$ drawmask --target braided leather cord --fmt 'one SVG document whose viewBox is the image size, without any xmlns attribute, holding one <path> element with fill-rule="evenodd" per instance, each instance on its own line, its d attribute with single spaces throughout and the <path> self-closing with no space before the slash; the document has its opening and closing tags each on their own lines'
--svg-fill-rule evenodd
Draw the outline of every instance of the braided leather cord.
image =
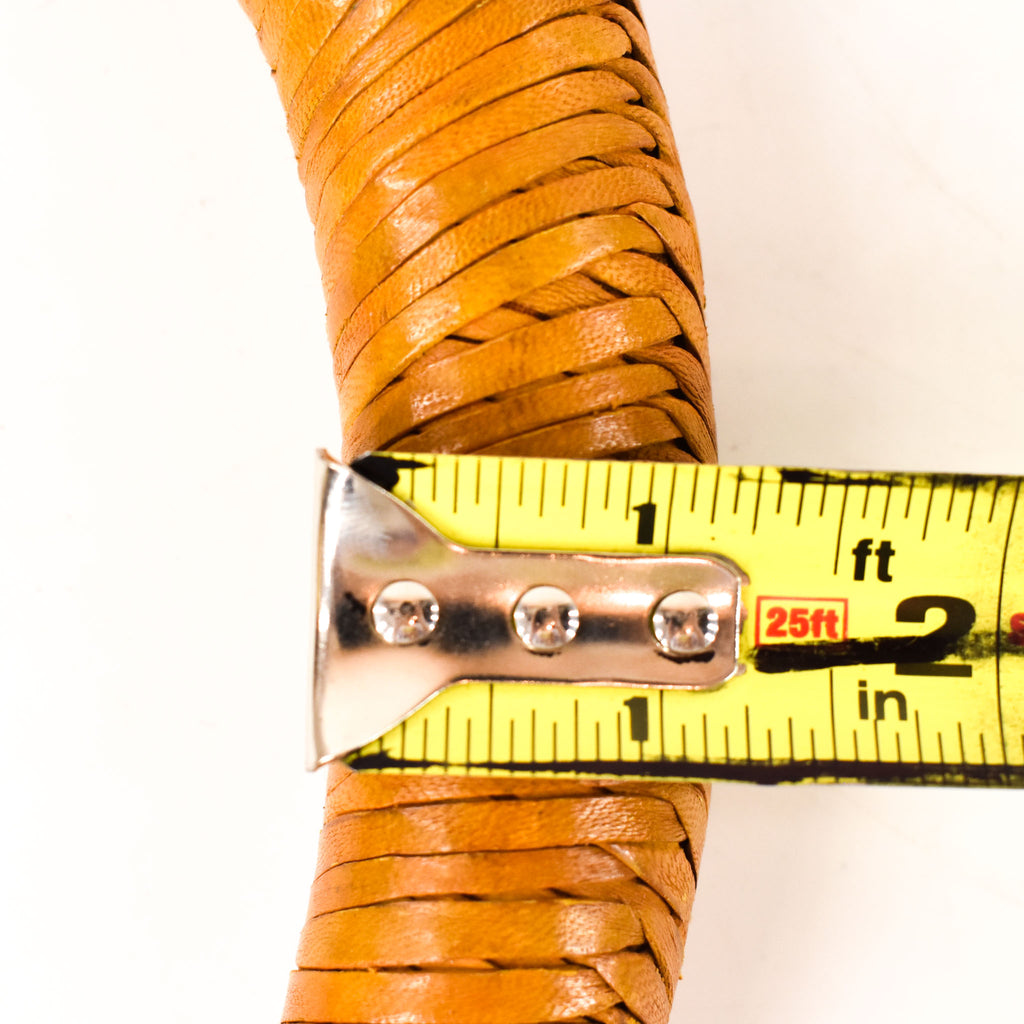
<svg viewBox="0 0 1024 1024">
<path fill-rule="evenodd" d="M 242 0 L 275 75 L 315 230 L 348 457 L 376 448 L 556 456 L 710 460 L 715 456 L 699 253 L 693 219 L 647 37 L 635 3 L 559 0 Z M 550 1021 L 662 1024 L 667 1020 L 689 919 L 707 815 L 707 788 L 697 785 L 356 775 L 335 764 L 330 779 L 317 873 L 283 1018 L 287 1022 L 538 1024 Z"/>
</svg>

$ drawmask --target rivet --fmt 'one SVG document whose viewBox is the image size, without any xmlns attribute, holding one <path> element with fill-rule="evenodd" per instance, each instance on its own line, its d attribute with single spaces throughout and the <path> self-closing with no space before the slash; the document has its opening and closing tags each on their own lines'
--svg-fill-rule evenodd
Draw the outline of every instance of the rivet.
<svg viewBox="0 0 1024 1024">
<path fill-rule="evenodd" d="M 579 611 L 572 598 L 563 590 L 553 586 L 544 585 L 530 588 L 519 599 L 512 614 L 516 630 L 523 643 L 529 650 L 539 653 L 553 653 L 559 651 L 573 640 L 579 629 Z"/>
<path fill-rule="evenodd" d="M 683 657 L 701 654 L 713 646 L 719 627 L 719 615 L 704 595 L 695 591 L 677 591 L 668 595 L 660 601 L 653 611 L 650 624 L 655 639 L 662 652 L 674 657 Z"/>
<path fill-rule="evenodd" d="M 371 609 L 374 629 L 386 643 L 398 646 L 411 645 L 425 641 L 435 629 L 439 618 L 439 608 L 436 598 L 426 586 L 411 580 L 400 580 L 387 584 L 376 598 Z"/>
</svg>

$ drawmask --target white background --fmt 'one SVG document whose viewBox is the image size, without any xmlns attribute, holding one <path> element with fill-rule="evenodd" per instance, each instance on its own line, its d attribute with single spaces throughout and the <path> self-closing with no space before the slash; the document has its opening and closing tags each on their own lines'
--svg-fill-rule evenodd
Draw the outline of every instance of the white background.
<svg viewBox="0 0 1024 1024">
<path fill-rule="evenodd" d="M 0 361 L 0 1020 L 34 1022 L 276 1021 L 312 875 L 323 779 L 302 774 L 303 693 L 308 645 L 313 448 L 339 441 L 313 244 L 275 92 L 248 22 L 230 0 L 20 0 L 0 6 L 0 292 L 3 338 Z M 997 1 L 648 0 L 647 13 L 702 234 L 723 461 L 1022 472 L 1024 153 L 1020 5 Z M 850 788 L 769 790 L 720 785 L 714 793 L 710 839 L 674 1020 L 734 1024 L 1019 1020 L 1024 793 Z"/>
</svg>

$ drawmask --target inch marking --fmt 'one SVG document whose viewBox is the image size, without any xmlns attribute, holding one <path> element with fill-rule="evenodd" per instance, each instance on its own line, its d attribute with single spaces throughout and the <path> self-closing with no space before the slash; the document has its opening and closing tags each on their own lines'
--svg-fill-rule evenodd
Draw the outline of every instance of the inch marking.
<svg viewBox="0 0 1024 1024">
<path fill-rule="evenodd" d="M 926 541 L 929 522 L 933 501 L 935 489 L 935 481 L 933 477 L 930 481 L 929 490 L 922 533 L 921 538 L 922 542 Z"/>
<path fill-rule="evenodd" d="M 974 480 L 972 487 L 972 491 L 965 528 L 965 532 L 969 533 L 977 495 L 978 481 Z"/>
<path fill-rule="evenodd" d="M 504 461 L 498 462 L 497 485 L 497 496 L 495 512 L 494 547 L 499 549 L 500 545 L 500 524 L 502 500 L 503 469 L 504 465 Z"/>
<path fill-rule="evenodd" d="M 1020 494 L 1020 480 L 1016 484 L 1004 539 L 997 598 L 995 641 L 995 674 L 997 713 L 999 722 L 1000 744 L 1004 764 L 1008 759 L 1003 712 L 1001 662 L 1002 650 L 1002 637 L 1003 603 L 1008 551 L 1012 534 L 1014 519 Z"/>
<path fill-rule="evenodd" d="M 993 520 L 999 492 L 1003 482 L 1002 478 L 996 477 L 995 484 L 993 491 L 991 504 L 987 521 L 990 525 Z"/>
<path fill-rule="evenodd" d="M 489 763 L 493 763 L 493 738 L 494 716 L 494 683 L 488 684 L 488 716 L 487 739 L 487 759 Z"/>
<path fill-rule="evenodd" d="M 677 470 L 677 466 L 673 464 L 670 477 L 669 492 L 669 499 L 666 520 L 664 553 L 668 554 L 669 550 L 673 508 L 676 485 Z M 664 743 L 662 748 L 664 751 Z"/>
<path fill-rule="evenodd" d="M 764 473 L 764 468 L 760 467 L 758 475 L 751 532 L 752 536 L 756 534 L 759 511 L 763 485 Z"/>
<path fill-rule="evenodd" d="M 573 701 L 573 760 L 578 762 L 579 758 L 579 699 Z"/>
<path fill-rule="evenodd" d="M 581 530 L 585 529 L 586 523 L 587 503 L 588 497 L 590 468 L 591 464 L 589 461 L 584 464 L 584 476 L 582 502 L 582 509 L 580 526 Z"/>
<path fill-rule="evenodd" d="M 842 534 L 849 492 L 850 478 L 848 475 L 843 483 L 843 496 L 841 505 L 838 525 L 834 559 L 833 575 L 837 577 L 838 573 L 841 545 L 842 545 Z M 822 506 L 824 508 L 824 491 L 823 489 Z"/>
<path fill-rule="evenodd" d="M 662 689 L 658 691 L 659 699 L 659 728 L 660 760 L 665 762 L 666 758 L 665 736 L 664 723 L 665 719 L 664 712 L 664 701 L 665 691 Z"/>
<path fill-rule="evenodd" d="M 834 674 L 832 669 L 829 669 L 829 697 L 830 711 L 831 729 L 833 753 L 833 760 L 839 760 L 836 733 L 835 705 L 834 682 Z"/>
</svg>

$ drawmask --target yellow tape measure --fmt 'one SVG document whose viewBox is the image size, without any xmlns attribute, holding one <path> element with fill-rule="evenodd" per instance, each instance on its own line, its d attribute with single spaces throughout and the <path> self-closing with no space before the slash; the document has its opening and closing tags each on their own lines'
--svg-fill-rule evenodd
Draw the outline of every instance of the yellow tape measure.
<svg viewBox="0 0 1024 1024">
<path fill-rule="evenodd" d="M 740 674 L 712 690 L 469 680 L 443 689 L 398 725 L 347 758 L 361 770 L 726 779 L 764 782 L 853 780 L 1024 786 L 1024 522 L 1020 478 L 455 456 L 391 455 L 371 456 L 354 467 L 371 479 L 386 479 L 392 493 L 446 537 L 469 548 L 649 555 L 702 552 L 734 562 L 750 578 L 741 595 L 746 612 L 739 643 Z"/>
</svg>

